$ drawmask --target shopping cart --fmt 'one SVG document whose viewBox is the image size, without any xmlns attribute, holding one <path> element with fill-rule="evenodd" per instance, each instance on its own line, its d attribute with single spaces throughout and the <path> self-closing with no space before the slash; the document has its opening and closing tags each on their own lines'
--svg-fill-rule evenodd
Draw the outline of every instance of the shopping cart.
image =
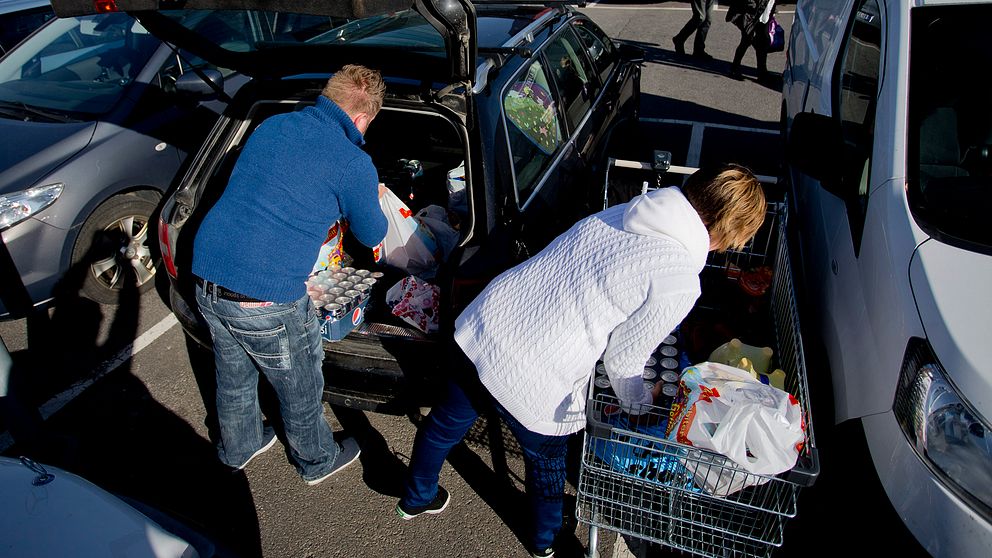
<svg viewBox="0 0 992 558">
<path fill-rule="evenodd" d="M 752 474 L 720 454 L 670 441 L 649 426 L 667 421 L 670 408 L 646 406 L 636 424 L 614 420 L 619 401 L 611 395 L 590 390 L 576 510 L 578 520 L 589 525 L 589 557 L 595 557 L 599 527 L 698 555 L 718 557 L 767 557 L 782 544 L 786 522 L 796 515 L 799 490 L 814 483 L 819 471 L 794 287 L 786 242 L 786 203 L 769 203 L 769 213 L 761 232 L 740 251 L 712 255 L 704 271 L 734 280 L 733 270 L 769 264 L 774 270 L 769 302 L 776 356 L 773 365 L 786 371 L 785 389 L 798 399 L 804 414 L 806 440 L 796 465 L 790 471 L 774 476 Z M 699 488 L 698 478 L 720 478 L 745 489 L 730 493 L 709 493 Z"/>
</svg>

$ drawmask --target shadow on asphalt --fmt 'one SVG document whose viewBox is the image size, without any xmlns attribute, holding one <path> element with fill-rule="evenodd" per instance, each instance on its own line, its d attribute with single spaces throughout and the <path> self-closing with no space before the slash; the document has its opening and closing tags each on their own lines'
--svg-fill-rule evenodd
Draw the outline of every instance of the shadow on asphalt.
<svg viewBox="0 0 992 558">
<path fill-rule="evenodd" d="M 12 456 L 25 455 L 40 463 L 49 464 L 72 472 L 158 517 L 173 520 L 162 524 L 174 526 L 191 544 L 211 545 L 215 548 L 197 548 L 204 555 L 261 557 L 261 543 L 256 508 L 244 473 L 235 474 L 218 462 L 213 444 L 203 438 L 187 422 L 156 401 L 141 379 L 132 373 L 133 360 L 129 357 L 98 381 L 107 389 L 89 390 L 69 403 L 75 412 L 57 413 L 45 422 L 37 409 L 52 395 L 51 385 L 69 386 L 138 338 L 140 293 L 133 281 L 125 281 L 117 307 L 103 307 L 79 295 L 91 262 L 87 259 L 67 272 L 56 288 L 55 312 L 33 312 L 28 319 L 28 349 L 12 354 L 16 402 L 10 396 L 0 399 L 0 407 L 16 444 L 4 454 Z M 110 320 L 108 338 L 100 343 L 97 336 L 104 319 Z M 193 362 L 194 368 L 212 370 L 212 363 Z"/>
</svg>

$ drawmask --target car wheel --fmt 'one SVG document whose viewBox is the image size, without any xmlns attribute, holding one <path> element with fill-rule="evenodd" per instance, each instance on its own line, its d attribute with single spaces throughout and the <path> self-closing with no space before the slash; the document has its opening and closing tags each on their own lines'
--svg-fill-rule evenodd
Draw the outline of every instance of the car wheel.
<svg viewBox="0 0 992 558">
<path fill-rule="evenodd" d="M 140 192 L 120 195 L 112 198 L 97 208 L 84 224 L 73 251 L 73 267 L 86 266 L 86 271 L 81 290 L 83 296 L 101 304 L 117 304 L 122 289 L 128 284 L 136 286 L 139 292 L 144 292 L 153 286 L 157 260 L 150 248 L 149 230 L 152 226 L 152 217 L 158 205 L 159 194 L 151 192 Z"/>
</svg>

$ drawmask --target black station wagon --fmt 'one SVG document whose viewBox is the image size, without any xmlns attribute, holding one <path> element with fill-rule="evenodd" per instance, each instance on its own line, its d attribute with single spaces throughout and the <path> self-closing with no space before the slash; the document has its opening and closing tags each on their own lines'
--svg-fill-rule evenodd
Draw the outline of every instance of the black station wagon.
<svg viewBox="0 0 992 558">
<path fill-rule="evenodd" d="M 404 275 L 387 273 L 375 289 L 364 322 L 341 341 L 324 343 L 325 397 L 331 403 L 367 410 L 401 413 L 431 403 L 444 370 L 443 348 L 457 314 L 495 275 L 535 253 L 578 219 L 602 207 L 607 146 L 612 138 L 637 121 L 641 50 L 611 40 L 594 22 L 563 2 L 518 3 L 427 0 L 388 0 L 330 3 L 287 0 L 275 4 L 286 19 L 306 14 L 349 18 L 346 24 L 301 37 L 300 42 L 216 44 L 182 27 L 176 13 L 163 9 L 169 4 L 138 0 L 95 3 L 129 11 L 151 32 L 216 64 L 251 76 L 214 127 L 188 171 L 162 205 L 159 237 L 164 264 L 171 280 L 170 305 L 189 335 L 208 347 L 210 338 L 196 308 L 190 266 L 193 237 L 204 216 L 223 191 L 240 150 L 256 126 L 267 117 L 313 104 L 328 76 L 344 64 L 357 63 L 380 70 L 388 84 L 383 108 L 366 134 L 366 149 L 379 171 L 380 179 L 415 211 L 431 203 L 451 208 L 449 180 L 463 181 L 464 203 L 456 211 L 459 242 L 431 282 L 440 288 L 440 333 L 425 334 L 391 315 L 383 300 L 386 290 Z M 376 269 L 370 251 L 345 242 L 356 268 Z M 55 0 L 56 8 L 62 16 L 94 10 L 90 2 Z M 223 9 L 225 2 L 188 0 L 183 9 Z M 244 0 L 237 7 L 266 9 L 271 2 Z M 230 231 L 230 242 L 239 242 L 239 231 Z"/>
</svg>

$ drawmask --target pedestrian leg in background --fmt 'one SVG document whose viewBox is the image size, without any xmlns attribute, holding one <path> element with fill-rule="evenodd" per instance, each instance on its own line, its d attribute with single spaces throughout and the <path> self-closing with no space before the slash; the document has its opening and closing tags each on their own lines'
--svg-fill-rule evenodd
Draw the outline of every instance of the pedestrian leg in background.
<svg viewBox="0 0 992 558">
<path fill-rule="evenodd" d="M 705 52 L 705 42 L 711 22 L 711 12 L 715 0 L 691 0 L 692 16 L 679 33 L 674 36 L 672 40 L 677 54 L 685 54 L 684 45 L 690 35 L 695 34 L 693 46 L 693 56 L 707 60 L 713 57 Z"/>
<path fill-rule="evenodd" d="M 743 76 L 741 70 L 741 63 L 745 54 L 751 43 L 750 39 L 745 31 L 741 28 L 740 32 L 741 36 L 740 41 L 735 51 L 729 74 L 733 79 L 742 80 Z"/>
</svg>

